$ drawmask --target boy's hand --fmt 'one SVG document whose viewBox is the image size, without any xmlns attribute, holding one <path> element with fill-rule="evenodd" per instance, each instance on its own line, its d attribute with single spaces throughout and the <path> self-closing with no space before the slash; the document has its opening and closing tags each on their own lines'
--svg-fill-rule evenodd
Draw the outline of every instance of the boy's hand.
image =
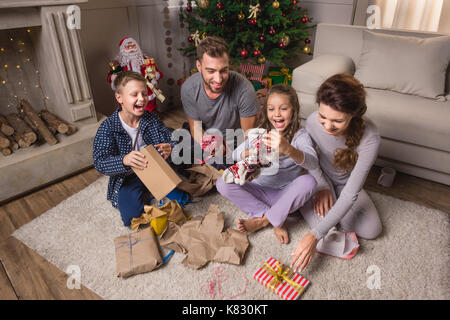
<svg viewBox="0 0 450 320">
<path fill-rule="evenodd" d="M 133 151 L 132 151 L 124 157 L 122 161 L 125 166 L 128 166 L 134 168 L 140 169 L 142 170 L 147 167 L 148 161 L 145 160 L 145 155 L 139 151 L 135 150 Z"/>
<path fill-rule="evenodd" d="M 162 156 L 165 160 L 170 156 L 172 150 L 172 146 L 168 143 L 160 143 L 162 144 L 157 144 L 153 146 L 156 148 L 156 149 Z"/>
</svg>

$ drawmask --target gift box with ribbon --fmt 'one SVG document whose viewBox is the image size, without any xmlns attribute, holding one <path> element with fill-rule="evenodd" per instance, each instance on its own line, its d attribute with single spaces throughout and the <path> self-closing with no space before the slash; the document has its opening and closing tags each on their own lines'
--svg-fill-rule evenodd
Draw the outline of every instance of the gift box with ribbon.
<svg viewBox="0 0 450 320">
<path fill-rule="evenodd" d="M 118 277 L 126 278 L 136 274 L 148 272 L 158 267 L 162 264 L 162 260 L 158 245 L 152 228 L 145 228 L 140 231 L 120 236 L 114 239 L 116 258 L 116 273 Z"/>
<path fill-rule="evenodd" d="M 273 80 L 272 81 L 272 85 L 282 83 L 289 85 L 291 85 L 292 81 L 292 76 L 293 68 L 292 68 L 270 67 L 268 77 Z"/>
<path fill-rule="evenodd" d="M 269 257 L 266 261 L 254 274 L 253 278 L 285 300 L 298 300 L 309 284 L 310 281 L 286 266 L 276 259 Z"/>
</svg>

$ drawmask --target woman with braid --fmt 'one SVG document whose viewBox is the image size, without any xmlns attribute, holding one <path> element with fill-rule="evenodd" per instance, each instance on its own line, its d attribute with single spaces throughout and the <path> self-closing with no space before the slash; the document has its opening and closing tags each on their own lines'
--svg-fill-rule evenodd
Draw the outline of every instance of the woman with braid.
<svg viewBox="0 0 450 320">
<path fill-rule="evenodd" d="M 306 128 L 318 150 L 320 168 L 315 172 L 309 171 L 316 179 L 318 184 L 314 196 L 299 211 L 312 229 L 300 241 L 292 254 L 293 258 L 291 265 L 295 270 L 303 270 L 310 262 L 316 249 L 317 242 L 325 236 L 335 226 L 339 223 L 341 228 L 348 232 L 355 232 L 358 237 L 369 239 L 374 239 L 381 233 L 382 227 L 376 208 L 368 195 L 362 188 L 369 172 L 377 157 L 380 141 L 380 137 L 376 127 L 369 119 L 362 117 L 367 109 L 365 100 L 366 94 L 363 85 L 350 74 L 337 74 L 326 80 L 320 87 L 316 95 L 316 101 L 320 108 L 308 117 L 306 123 Z"/>
</svg>

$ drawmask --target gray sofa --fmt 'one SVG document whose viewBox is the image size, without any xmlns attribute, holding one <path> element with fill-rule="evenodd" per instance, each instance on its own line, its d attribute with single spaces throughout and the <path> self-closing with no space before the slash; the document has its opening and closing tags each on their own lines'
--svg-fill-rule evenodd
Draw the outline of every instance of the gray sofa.
<svg viewBox="0 0 450 320">
<path fill-rule="evenodd" d="M 382 166 L 390 166 L 402 172 L 445 184 L 450 186 L 450 97 L 449 93 L 450 85 L 450 66 L 446 73 L 446 83 L 445 92 L 448 101 L 440 101 L 415 95 L 366 87 L 368 109 L 366 115 L 378 126 L 382 139 L 379 154 L 376 164 Z M 343 25 L 319 24 L 317 28 L 313 59 L 306 63 L 294 69 L 292 85 L 297 92 L 301 106 L 301 116 L 303 120 L 316 109 L 315 95 L 318 88 L 325 79 L 337 73 L 348 72 L 354 75 L 363 47 L 363 31 L 365 27 Z M 379 33 L 410 36 L 426 38 L 439 36 L 438 34 L 381 29 L 372 31 Z M 408 59 L 408 51 L 405 55 L 397 59 Z"/>
</svg>

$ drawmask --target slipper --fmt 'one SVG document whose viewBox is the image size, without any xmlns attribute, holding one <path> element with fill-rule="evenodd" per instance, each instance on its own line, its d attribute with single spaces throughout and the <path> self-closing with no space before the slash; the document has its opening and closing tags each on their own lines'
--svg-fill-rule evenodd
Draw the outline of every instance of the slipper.
<svg viewBox="0 0 450 320">
<path fill-rule="evenodd" d="M 318 243 L 316 247 L 316 251 L 320 253 L 336 257 L 343 259 L 349 259 L 353 258 L 356 254 L 359 248 L 359 244 L 355 232 L 343 232 L 331 229 L 326 236 L 321 239 Z"/>
</svg>

